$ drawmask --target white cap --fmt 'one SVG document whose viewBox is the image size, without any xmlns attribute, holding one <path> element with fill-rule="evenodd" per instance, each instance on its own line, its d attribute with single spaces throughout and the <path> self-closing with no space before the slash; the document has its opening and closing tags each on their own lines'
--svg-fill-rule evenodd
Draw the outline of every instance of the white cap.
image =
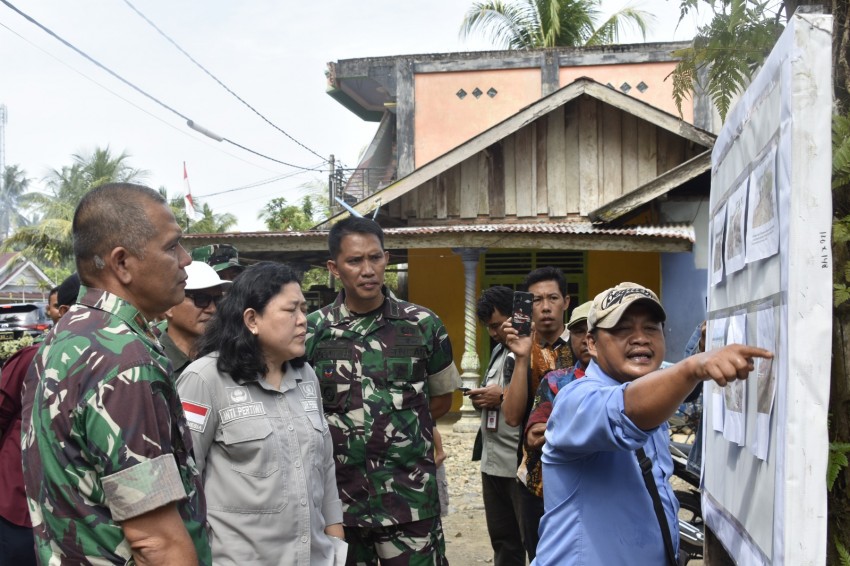
<svg viewBox="0 0 850 566">
<path fill-rule="evenodd" d="M 221 279 L 215 270 L 205 262 L 197 261 L 192 261 L 185 269 L 187 277 L 185 290 L 195 290 L 208 289 L 221 286 L 226 287 L 232 285 L 231 281 Z"/>
</svg>

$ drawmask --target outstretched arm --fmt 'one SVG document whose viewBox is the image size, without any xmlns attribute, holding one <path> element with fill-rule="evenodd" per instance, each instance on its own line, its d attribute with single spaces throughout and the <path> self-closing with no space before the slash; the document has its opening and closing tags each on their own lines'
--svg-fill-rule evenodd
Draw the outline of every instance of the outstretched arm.
<svg viewBox="0 0 850 566">
<path fill-rule="evenodd" d="M 754 367 L 754 358 L 772 358 L 773 354 L 765 349 L 737 344 L 733 344 L 720 349 L 691 356 L 668 368 L 652 372 L 630 383 L 624 393 L 625 412 L 635 425 L 644 430 L 655 428 L 668 419 L 699 382 L 711 380 L 723 387 L 732 381 L 746 379 Z"/>
</svg>

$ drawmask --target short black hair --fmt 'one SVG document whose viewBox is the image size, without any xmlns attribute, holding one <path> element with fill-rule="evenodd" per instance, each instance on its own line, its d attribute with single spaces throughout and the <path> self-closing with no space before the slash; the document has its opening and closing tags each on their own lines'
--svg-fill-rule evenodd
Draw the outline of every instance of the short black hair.
<svg viewBox="0 0 850 566">
<path fill-rule="evenodd" d="M 80 279 L 77 273 L 75 272 L 64 280 L 57 288 L 57 302 L 59 306 L 70 306 L 76 303 L 79 293 L 81 285 Z"/>
<path fill-rule="evenodd" d="M 335 260 L 339 254 L 343 237 L 350 234 L 370 234 L 376 236 L 379 240 L 382 251 L 384 248 L 384 234 L 380 225 L 373 220 L 362 217 L 350 216 L 333 225 L 329 232 L 328 241 L 328 247 L 331 259 Z"/>
<path fill-rule="evenodd" d="M 48 298 L 53 295 L 57 294 L 60 286 L 56 286 L 51 289 L 50 290 L 48 294 Z"/>
<path fill-rule="evenodd" d="M 560 269 L 550 266 L 546 266 L 534 270 L 529 273 L 524 281 L 523 286 L 526 290 L 531 286 L 542 281 L 556 281 L 562 296 L 567 297 L 567 286 L 565 277 Z"/>
<path fill-rule="evenodd" d="M 476 305 L 476 311 L 477 317 L 481 323 L 487 324 L 496 310 L 506 316 L 510 316 L 513 308 L 513 289 L 503 286 L 495 286 L 484 290 Z"/>
<path fill-rule="evenodd" d="M 76 261 L 77 271 L 84 282 L 91 282 L 91 277 L 104 267 L 104 259 L 115 247 L 123 247 L 137 257 L 141 258 L 146 244 L 155 234 L 155 230 L 146 213 L 145 206 L 150 203 L 157 203 L 167 206 L 165 198 L 158 192 L 146 186 L 127 183 L 108 183 L 93 189 L 84 195 L 75 211 L 72 224 L 73 246 Z"/>
<path fill-rule="evenodd" d="M 220 372 L 230 374 L 233 379 L 239 383 L 254 382 L 267 373 L 267 366 L 257 336 L 253 335 L 244 323 L 243 312 L 250 308 L 261 314 L 268 304 L 282 289 L 284 285 L 294 282 L 300 284 L 297 274 L 288 265 L 272 262 L 260 262 L 247 268 L 235 278 L 227 293 L 217 306 L 216 312 L 208 323 L 204 333 L 198 340 L 195 347 L 198 357 L 214 352 L 219 352 L 217 367 Z M 296 368 L 303 366 L 306 360 L 303 356 L 284 363 L 283 370 L 289 362 Z"/>
</svg>

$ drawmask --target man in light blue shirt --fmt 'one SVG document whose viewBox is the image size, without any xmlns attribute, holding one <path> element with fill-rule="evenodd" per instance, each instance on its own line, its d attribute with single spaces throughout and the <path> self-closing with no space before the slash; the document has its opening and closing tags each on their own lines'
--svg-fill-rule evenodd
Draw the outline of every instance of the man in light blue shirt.
<svg viewBox="0 0 850 566">
<path fill-rule="evenodd" d="M 667 316 L 654 292 L 633 283 L 623 283 L 596 296 L 588 316 L 588 347 L 593 358 L 583 379 L 574 381 L 558 394 L 547 426 L 543 457 L 545 515 L 541 523 L 541 536 L 534 565 L 595 565 L 622 564 L 653 566 L 674 564 L 678 552 L 677 503 L 668 481 L 672 471 L 666 420 L 700 381 L 713 380 L 721 386 L 736 379 L 745 379 L 753 369 L 753 357 L 773 357 L 767 350 L 737 344 L 690 357 L 668 368 L 659 370 L 665 354 L 663 323 Z M 642 447 L 652 464 L 652 476 L 665 512 L 663 518 L 656 515 L 648 488 L 644 481 L 635 452 Z M 667 549 L 661 528 L 669 529 L 671 548 Z"/>
</svg>

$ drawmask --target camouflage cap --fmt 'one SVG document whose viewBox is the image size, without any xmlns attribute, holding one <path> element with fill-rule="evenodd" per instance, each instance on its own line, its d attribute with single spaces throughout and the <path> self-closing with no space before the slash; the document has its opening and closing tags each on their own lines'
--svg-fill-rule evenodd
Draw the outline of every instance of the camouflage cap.
<svg viewBox="0 0 850 566">
<path fill-rule="evenodd" d="M 191 252 L 192 261 L 199 261 L 204 262 L 212 266 L 215 271 L 222 271 L 229 268 L 245 269 L 243 265 L 239 263 L 238 255 L 238 251 L 234 246 L 227 244 L 213 244 L 194 248 Z"/>
<path fill-rule="evenodd" d="M 657 316 L 660 322 L 665 322 L 666 314 L 656 294 L 652 291 L 635 283 L 624 282 L 599 294 L 594 298 L 592 306 L 587 316 L 588 330 L 596 328 L 614 328 L 628 308 L 640 302 L 649 305 Z"/>
</svg>

